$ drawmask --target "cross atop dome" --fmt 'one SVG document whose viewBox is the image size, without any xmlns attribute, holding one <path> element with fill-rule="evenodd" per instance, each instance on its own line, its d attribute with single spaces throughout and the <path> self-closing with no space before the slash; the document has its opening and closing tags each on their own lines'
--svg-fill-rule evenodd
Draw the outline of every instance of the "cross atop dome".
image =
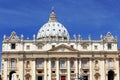
<svg viewBox="0 0 120 80">
<path fill-rule="evenodd" d="M 52 11 L 49 18 L 49 22 L 57 22 L 57 20 L 56 16 L 54 12 L 54 7 L 52 7 Z"/>
</svg>

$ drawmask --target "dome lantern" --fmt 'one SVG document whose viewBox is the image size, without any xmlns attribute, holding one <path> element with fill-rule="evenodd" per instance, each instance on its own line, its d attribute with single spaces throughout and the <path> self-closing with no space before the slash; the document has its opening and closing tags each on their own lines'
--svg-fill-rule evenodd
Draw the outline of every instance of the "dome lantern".
<svg viewBox="0 0 120 80">
<path fill-rule="evenodd" d="M 51 13 L 49 18 L 49 22 L 57 22 L 57 20 L 56 16 L 54 12 L 54 8 L 52 6 L 52 13 Z"/>
</svg>

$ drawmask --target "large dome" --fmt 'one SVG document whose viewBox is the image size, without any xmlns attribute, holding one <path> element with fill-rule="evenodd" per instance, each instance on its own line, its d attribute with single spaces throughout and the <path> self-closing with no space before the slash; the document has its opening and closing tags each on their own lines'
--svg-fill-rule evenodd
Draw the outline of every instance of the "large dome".
<svg viewBox="0 0 120 80">
<path fill-rule="evenodd" d="M 58 22 L 55 15 L 54 11 L 53 9 L 51 15 L 50 13 L 49 21 L 40 28 L 37 35 L 37 39 L 47 38 L 51 37 L 49 38 L 62 38 L 66 39 L 69 38 L 69 34 L 67 30 L 62 24 Z"/>
</svg>

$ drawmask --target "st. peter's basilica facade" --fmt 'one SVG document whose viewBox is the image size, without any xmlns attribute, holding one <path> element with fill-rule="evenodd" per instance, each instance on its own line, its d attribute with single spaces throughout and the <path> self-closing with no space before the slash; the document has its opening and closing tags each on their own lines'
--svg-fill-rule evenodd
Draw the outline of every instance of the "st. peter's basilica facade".
<svg viewBox="0 0 120 80">
<path fill-rule="evenodd" d="M 76 36 L 77 35 L 72 36 L 75 38 L 71 39 L 70 40 L 70 36 L 66 28 L 60 23 L 57 20 L 57 19 L 53 9 L 50 15 L 49 20 L 49 21 L 42 26 L 38 32 L 37 36 L 33 35 L 33 39 L 24 39 L 24 35 L 18 36 L 17 36 L 16 32 L 13 31 L 10 36 L 8 36 L 4 35 L 4 38 L 2 44 L 2 68 L 1 72 L 2 80 L 80 80 L 80 78 L 83 78 L 83 80 L 119 80 L 120 76 L 119 63 L 120 65 L 119 58 L 118 41 L 116 36 L 114 36 L 109 32 L 105 35 L 100 35 L 100 39 L 98 40 L 91 40 L 91 38 L 89 35 L 87 40 L 83 40 L 80 34 Z"/>
</svg>

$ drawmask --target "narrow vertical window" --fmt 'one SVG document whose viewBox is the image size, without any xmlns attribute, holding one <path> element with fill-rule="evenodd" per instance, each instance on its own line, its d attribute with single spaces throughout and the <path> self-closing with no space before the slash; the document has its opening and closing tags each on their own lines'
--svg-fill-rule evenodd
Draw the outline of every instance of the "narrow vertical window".
<svg viewBox="0 0 120 80">
<path fill-rule="evenodd" d="M 70 67 L 73 68 L 74 66 L 74 61 L 72 59 L 70 62 Z"/>
<path fill-rule="evenodd" d="M 65 60 L 63 58 L 60 62 L 61 68 L 65 68 Z"/>
<path fill-rule="evenodd" d="M 111 48 L 111 44 L 109 42 L 108 45 L 107 44 L 109 51 Z"/>
<path fill-rule="evenodd" d="M 15 65 L 15 59 L 11 59 L 11 68 L 15 68 L 16 63 Z"/>
<path fill-rule="evenodd" d="M 51 65 L 52 63 L 51 67 L 54 68 L 55 68 L 55 61 L 52 61 Z"/>
<path fill-rule="evenodd" d="M 108 63 L 110 68 L 114 67 L 113 66 L 113 60 L 111 59 L 109 59 L 109 63 Z"/>
<path fill-rule="evenodd" d="M 38 60 L 38 68 L 42 68 L 42 60 Z"/>
<path fill-rule="evenodd" d="M 87 60 L 83 60 L 82 62 L 83 66 L 83 68 L 87 68 Z"/>
</svg>

